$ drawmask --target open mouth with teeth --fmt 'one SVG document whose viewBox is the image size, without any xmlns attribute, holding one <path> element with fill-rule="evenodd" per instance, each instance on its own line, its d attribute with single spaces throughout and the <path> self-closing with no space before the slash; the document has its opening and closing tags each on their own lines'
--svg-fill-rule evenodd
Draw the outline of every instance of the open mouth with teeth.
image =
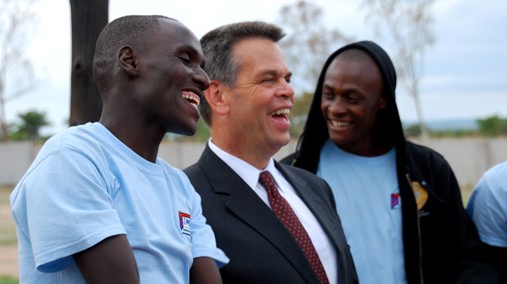
<svg viewBox="0 0 507 284">
<path fill-rule="evenodd" d="M 338 127 L 337 128 L 341 127 L 345 127 L 351 125 L 351 123 L 350 122 L 346 122 L 334 120 L 328 120 L 330 124 L 334 127 Z"/>
<path fill-rule="evenodd" d="M 184 94 L 182 95 L 185 100 L 194 105 L 197 107 L 200 103 L 200 99 L 198 95 L 192 92 L 189 92 L 187 91 L 182 93 Z"/>
<path fill-rule="evenodd" d="M 271 116 L 279 118 L 283 118 L 287 120 L 289 120 L 290 109 L 288 108 L 281 108 L 283 109 L 278 109 L 272 112 L 271 115 Z"/>
</svg>

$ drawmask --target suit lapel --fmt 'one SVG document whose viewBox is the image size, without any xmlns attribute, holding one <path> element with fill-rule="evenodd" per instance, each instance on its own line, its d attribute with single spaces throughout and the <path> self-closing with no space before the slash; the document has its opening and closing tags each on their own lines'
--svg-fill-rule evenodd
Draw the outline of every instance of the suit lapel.
<svg viewBox="0 0 507 284">
<path fill-rule="evenodd" d="M 294 172 L 286 170 L 285 167 L 290 167 L 275 162 L 276 167 L 284 176 L 297 192 L 299 196 L 307 206 L 317 219 L 320 224 L 336 249 L 338 262 L 340 267 L 339 271 L 345 271 L 344 265 L 346 264 L 345 251 L 347 242 L 339 225 L 339 220 L 336 214 L 322 209 L 327 207 L 312 189 L 311 191 L 305 180 L 294 174 Z M 339 272 L 340 282 L 344 282 L 344 274 Z M 323 187 L 321 190 L 325 190 Z"/>
<path fill-rule="evenodd" d="M 286 257 L 287 261 L 292 264 L 307 282 L 312 283 L 316 282 L 316 277 L 306 258 L 294 239 L 270 209 L 244 181 L 226 164 L 207 147 L 206 148 L 201 158 L 198 162 L 206 174 L 215 192 L 229 194 L 229 197 L 225 205 L 231 212 L 265 238 Z"/>
</svg>

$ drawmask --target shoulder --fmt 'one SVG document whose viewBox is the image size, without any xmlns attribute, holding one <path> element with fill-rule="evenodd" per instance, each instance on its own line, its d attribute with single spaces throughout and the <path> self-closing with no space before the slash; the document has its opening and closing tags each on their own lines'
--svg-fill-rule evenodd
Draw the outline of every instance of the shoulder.
<svg viewBox="0 0 507 284">
<path fill-rule="evenodd" d="M 407 153 L 412 169 L 415 165 L 416 168 L 429 167 L 434 170 L 443 169 L 450 169 L 450 166 L 444 157 L 440 153 L 433 149 L 426 146 L 407 141 L 406 144 Z"/>
<path fill-rule="evenodd" d="M 312 179 L 315 178 L 320 179 L 322 178 L 320 178 L 314 174 L 306 170 L 296 167 L 290 165 L 285 163 L 280 162 L 276 164 L 282 169 L 288 173 L 289 173 Z"/>
<path fill-rule="evenodd" d="M 500 200 L 504 200 L 507 196 L 507 161 L 496 165 L 486 171 L 481 178 L 477 184 L 474 190 L 473 194 L 481 194 L 484 196 L 489 196 L 493 199 L 497 199 L 497 201 L 501 203 Z"/>
<path fill-rule="evenodd" d="M 280 163 L 288 165 L 291 165 L 295 157 L 295 153 L 296 152 L 292 153 L 285 157 L 279 160 Z"/>
<path fill-rule="evenodd" d="M 303 169 L 288 165 L 284 164 L 277 163 L 278 168 L 289 182 L 294 186 L 296 190 L 301 194 L 304 192 L 305 195 L 314 196 L 322 200 L 322 204 L 328 204 L 334 213 L 335 210 L 335 202 L 333 194 L 331 188 L 325 180 L 318 176 L 313 173 Z"/>
<path fill-rule="evenodd" d="M 211 180 L 208 178 L 206 173 L 204 169 L 197 163 L 196 163 L 184 169 L 183 172 L 188 178 L 190 182 L 197 192 L 202 195 L 205 194 L 211 193 L 211 191 L 207 189 L 211 188 Z M 204 204 L 204 199 L 203 202 Z"/>
<path fill-rule="evenodd" d="M 428 147 L 410 142 L 407 142 L 407 147 L 408 163 L 412 179 L 418 182 L 433 195 L 444 205 L 445 205 L 450 198 L 457 198 L 460 194 L 460 190 L 458 182 L 450 165 L 440 153 Z"/>
<path fill-rule="evenodd" d="M 326 181 L 313 173 L 306 170 L 285 164 L 281 163 L 278 163 L 279 169 L 290 179 L 296 182 L 306 184 L 310 186 L 307 186 L 313 188 L 318 187 L 328 187 Z"/>
<path fill-rule="evenodd" d="M 91 155 L 96 154 L 99 152 L 108 151 L 106 150 L 102 141 L 106 139 L 97 130 L 97 124 L 86 124 L 68 128 L 62 132 L 52 137 L 46 142 L 41 150 L 42 154 L 51 151 L 68 151 L 80 153 L 84 155 Z"/>
<path fill-rule="evenodd" d="M 200 183 L 204 183 L 204 177 L 206 174 L 201 166 L 197 163 L 183 169 L 183 173 L 187 176 L 190 181 L 194 186 L 197 189 L 203 185 Z"/>
<path fill-rule="evenodd" d="M 417 144 L 413 142 L 407 141 L 406 144 L 408 153 L 419 158 L 444 159 L 442 155 L 438 152 L 430 147 L 419 144 Z"/>
<path fill-rule="evenodd" d="M 188 176 L 192 176 L 199 172 L 203 172 L 202 171 L 198 164 L 196 163 L 189 166 L 182 170 Z"/>
<path fill-rule="evenodd" d="M 488 179 L 499 177 L 497 178 L 505 178 L 507 181 L 507 161 L 505 161 L 505 162 L 497 164 L 489 169 L 484 173 L 484 177 Z"/>
</svg>

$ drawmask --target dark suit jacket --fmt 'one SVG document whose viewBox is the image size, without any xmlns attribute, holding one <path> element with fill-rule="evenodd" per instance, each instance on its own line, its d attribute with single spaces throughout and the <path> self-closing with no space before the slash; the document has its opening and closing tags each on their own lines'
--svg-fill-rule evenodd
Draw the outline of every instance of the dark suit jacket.
<svg viewBox="0 0 507 284">
<path fill-rule="evenodd" d="M 242 179 L 226 164 L 207 147 L 198 162 L 184 170 L 202 199 L 203 213 L 216 235 L 217 245 L 230 257 L 230 263 L 219 269 L 224 283 L 285 283 L 289 284 L 306 283 L 318 283 L 316 276 L 301 250 L 294 239 L 270 209 Z M 333 195 L 327 183 L 318 177 L 304 170 L 276 163 L 277 168 L 291 184 L 319 222 L 335 247 L 337 252 L 339 283 L 358 283 L 354 264 L 342 229 L 340 220 L 336 213 Z"/>
</svg>

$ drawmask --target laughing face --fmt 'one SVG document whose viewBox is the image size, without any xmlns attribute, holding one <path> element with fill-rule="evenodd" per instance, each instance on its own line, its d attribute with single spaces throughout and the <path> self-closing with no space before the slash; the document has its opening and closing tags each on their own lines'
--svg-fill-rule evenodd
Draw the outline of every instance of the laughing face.
<svg viewBox="0 0 507 284">
<path fill-rule="evenodd" d="M 231 118 L 234 118 L 233 134 L 231 138 L 242 144 L 242 148 L 257 152 L 257 156 L 264 154 L 269 157 L 290 141 L 289 129 L 290 125 L 289 116 L 294 100 L 294 92 L 289 84 L 291 74 L 286 64 L 282 53 L 277 43 L 266 39 L 254 38 L 242 40 L 234 46 L 233 54 L 235 59 L 239 64 L 239 70 L 237 74 L 235 86 L 228 91 Z"/>
<path fill-rule="evenodd" d="M 323 83 L 321 107 L 326 122 L 330 139 L 338 146 L 344 150 L 351 153 L 364 156 L 373 156 L 378 152 L 374 142 L 373 128 L 379 111 L 385 107 L 385 101 L 382 95 L 382 76 L 375 62 L 368 56 L 364 56 L 358 59 L 343 58 L 340 53 L 328 67 Z"/>
<path fill-rule="evenodd" d="M 159 20 L 161 29 L 149 52 L 140 58 L 143 68 L 144 83 L 141 87 L 143 95 L 138 104 L 146 106 L 145 121 L 157 121 L 164 131 L 187 135 L 193 135 L 196 130 L 196 123 L 199 117 L 199 113 L 197 107 L 203 97 L 203 92 L 209 85 L 208 77 L 202 68 L 204 63 L 203 52 L 197 39 L 191 31 L 179 22 L 168 20 Z"/>
</svg>

